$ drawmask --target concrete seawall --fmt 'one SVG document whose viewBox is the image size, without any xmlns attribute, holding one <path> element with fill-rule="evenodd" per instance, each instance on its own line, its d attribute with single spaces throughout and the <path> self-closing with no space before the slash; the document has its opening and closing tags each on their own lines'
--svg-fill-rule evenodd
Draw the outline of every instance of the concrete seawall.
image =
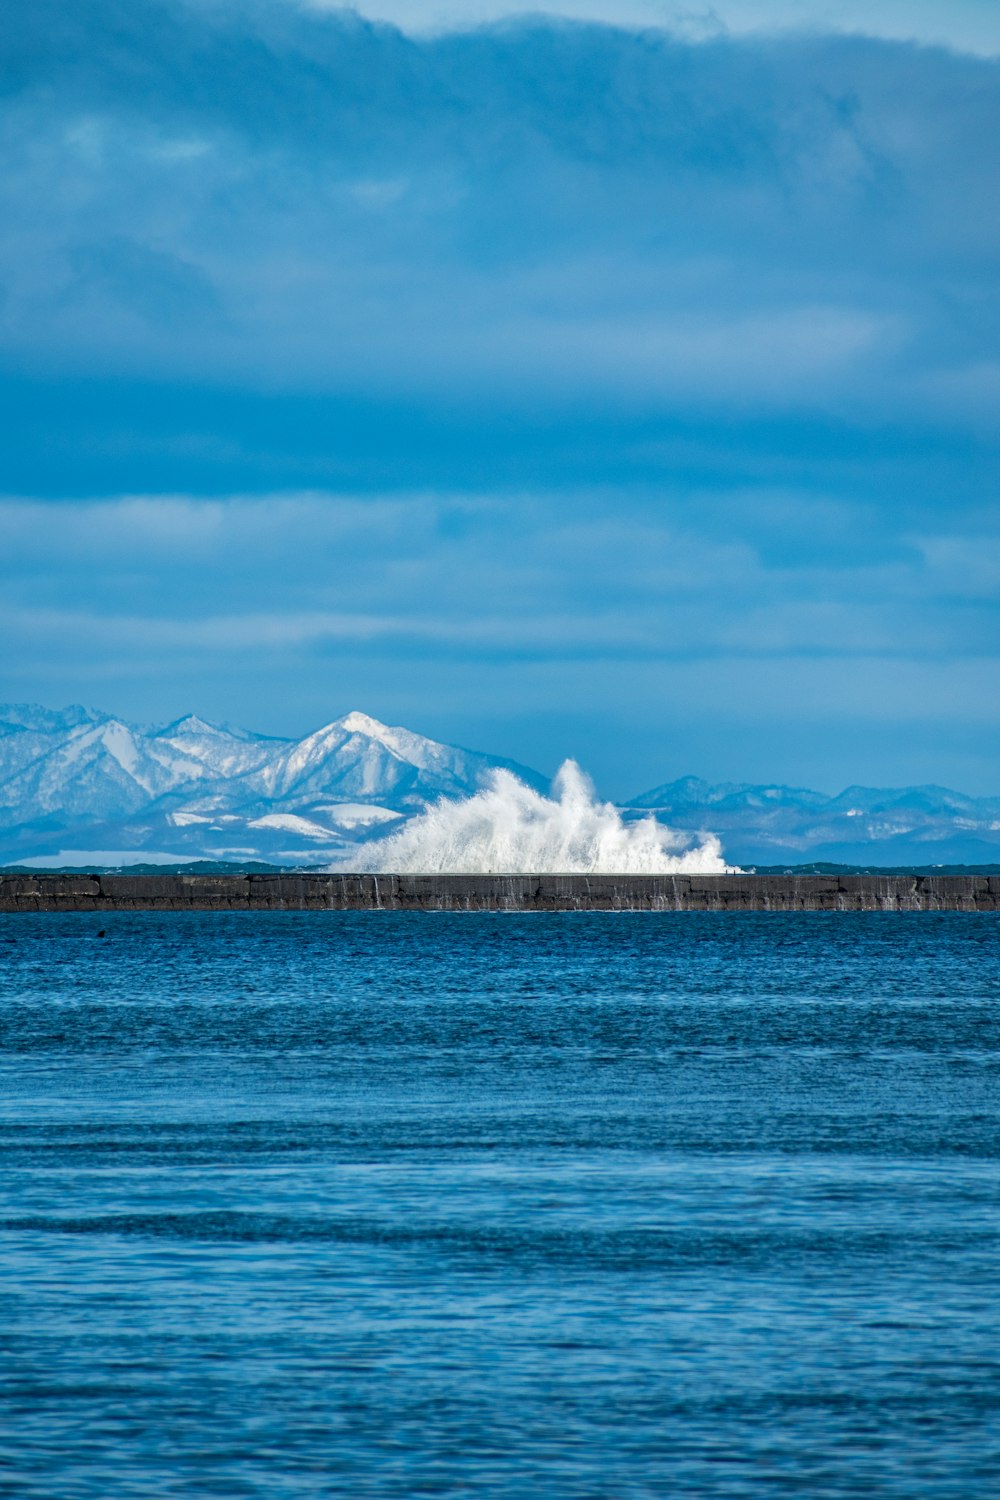
<svg viewBox="0 0 1000 1500">
<path fill-rule="evenodd" d="M 779 875 L 667 876 L 334 875 L 312 873 L 229 875 L 0 875 L 0 912 L 171 910 L 385 910 L 542 912 L 547 911 L 1000 911 L 1000 876 L 783 876 Z"/>
</svg>

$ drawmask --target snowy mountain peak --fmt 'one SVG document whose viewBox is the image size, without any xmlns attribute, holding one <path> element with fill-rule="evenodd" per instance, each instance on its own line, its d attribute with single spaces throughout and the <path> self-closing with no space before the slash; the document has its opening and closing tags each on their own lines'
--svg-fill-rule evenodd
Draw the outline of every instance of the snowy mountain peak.
<svg viewBox="0 0 1000 1500">
<path fill-rule="evenodd" d="M 245 737 L 206 720 L 193 713 L 174 721 L 155 732 L 157 738 L 169 739 L 194 736 L 203 736 L 222 737 L 231 739 Z"/>
<path fill-rule="evenodd" d="M 274 762 L 270 784 L 271 795 L 282 800 L 307 795 L 326 795 L 332 790 L 349 799 L 383 802 L 387 797 L 414 808 L 441 795 L 458 795 L 476 786 L 484 768 L 494 763 L 491 758 L 466 752 L 400 728 L 393 728 L 359 711 L 352 711 L 289 747 L 283 758 Z"/>
<path fill-rule="evenodd" d="M 349 734 L 361 734 L 373 738 L 381 739 L 391 733 L 388 726 L 361 711 L 354 710 L 331 724 L 329 728 L 339 727 Z"/>
<path fill-rule="evenodd" d="M 338 730 L 350 736 L 357 736 L 372 742 L 372 748 L 377 745 L 402 762 L 434 775 L 447 774 L 456 756 L 476 759 L 476 753 L 459 750 L 452 746 L 399 726 L 390 726 L 360 711 L 353 711 L 327 727 L 331 731 Z"/>
</svg>

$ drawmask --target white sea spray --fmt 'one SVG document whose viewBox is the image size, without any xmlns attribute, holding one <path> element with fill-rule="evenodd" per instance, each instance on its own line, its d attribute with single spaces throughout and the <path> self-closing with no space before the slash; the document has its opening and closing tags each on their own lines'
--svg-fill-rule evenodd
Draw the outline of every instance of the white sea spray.
<svg viewBox="0 0 1000 1500">
<path fill-rule="evenodd" d="M 542 795 L 502 768 L 491 772 L 482 790 L 463 800 L 440 800 L 395 833 L 356 848 L 331 869 L 378 873 L 540 873 L 619 874 L 724 873 L 733 868 L 725 863 L 718 838 L 706 834 L 695 847 L 685 847 L 691 839 L 660 824 L 652 815 L 627 823 L 612 804 L 598 800 L 592 785 L 575 761 L 566 760 L 554 780 L 551 797 Z"/>
</svg>

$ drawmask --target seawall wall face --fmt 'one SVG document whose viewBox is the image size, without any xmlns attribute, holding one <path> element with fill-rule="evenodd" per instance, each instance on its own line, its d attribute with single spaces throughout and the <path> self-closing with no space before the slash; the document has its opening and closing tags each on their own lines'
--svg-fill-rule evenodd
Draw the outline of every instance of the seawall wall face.
<svg viewBox="0 0 1000 1500">
<path fill-rule="evenodd" d="M 0 875 L 0 912 L 171 910 L 386 910 L 543 912 L 548 911 L 1000 911 L 1000 876 L 789 876 L 773 875 L 677 876 L 541 875 L 339 875 L 311 873 L 232 875 Z"/>
</svg>

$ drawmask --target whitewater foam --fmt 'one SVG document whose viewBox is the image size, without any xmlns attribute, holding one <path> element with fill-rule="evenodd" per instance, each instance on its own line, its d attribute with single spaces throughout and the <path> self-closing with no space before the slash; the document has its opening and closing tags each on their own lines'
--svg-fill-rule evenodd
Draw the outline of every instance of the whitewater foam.
<svg viewBox="0 0 1000 1500">
<path fill-rule="evenodd" d="M 574 761 L 567 759 L 556 776 L 550 797 L 539 794 L 505 769 L 492 770 L 482 790 L 465 800 L 439 801 L 395 833 L 361 846 L 329 868 L 334 872 L 348 869 L 368 873 L 431 874 L 549 874 L 619 874 L 726 873 L 735 869 L 725 863 L 718 838 L 706 835 L 697 847 L 685 848 L 688 838 L 658 823 L 652 815 L 626 823 L 613 805 L 597 800 L 592 784 Z"/>
</svg>

